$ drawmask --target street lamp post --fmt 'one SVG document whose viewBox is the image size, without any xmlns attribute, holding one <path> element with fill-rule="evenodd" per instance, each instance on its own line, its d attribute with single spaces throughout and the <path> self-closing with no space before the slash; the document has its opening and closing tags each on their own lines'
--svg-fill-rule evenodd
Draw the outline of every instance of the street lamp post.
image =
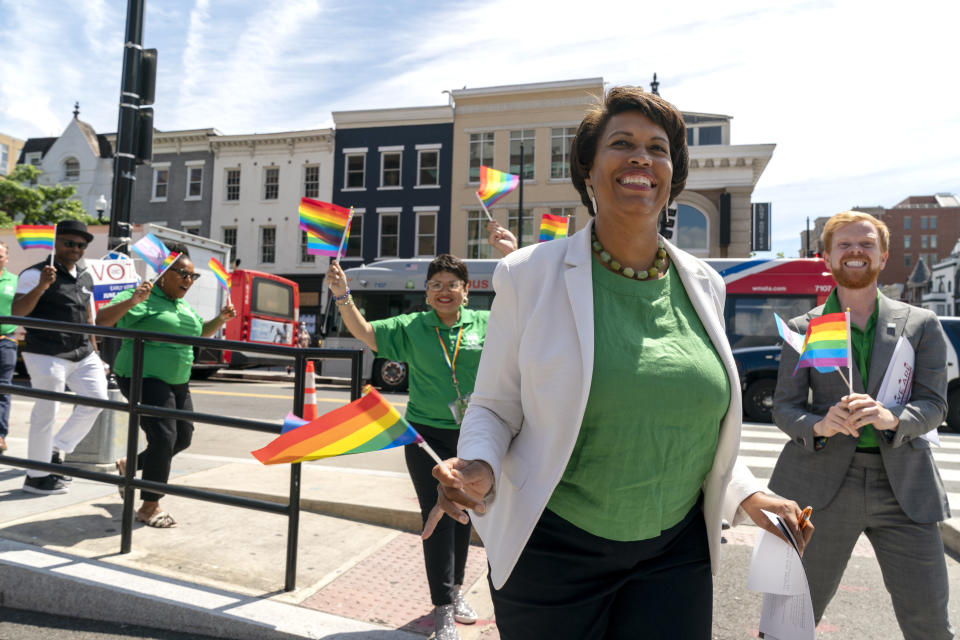
<svg viewBox="0 0 960 640">
<path fill-rule="evenodd" d="M 108 221 L 104 219 L 103 215 L 107 208 L 107 201 L 104 195 L 101 194 L 95 203 L 95 208 L 97 212 L 98 223 L 102 225 L 107 224 Z"/>
</svg>

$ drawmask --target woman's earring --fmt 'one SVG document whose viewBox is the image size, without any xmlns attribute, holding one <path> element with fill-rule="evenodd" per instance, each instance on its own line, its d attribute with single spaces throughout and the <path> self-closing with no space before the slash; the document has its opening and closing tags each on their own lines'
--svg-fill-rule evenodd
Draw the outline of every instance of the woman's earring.
<svg viewBox="0 0 960 640">
<path fill-rule="evenodd" d="M 431 306 L 429 302 L 429 297 L 427 296 L 425 296 L 425 304 L 428 308 L 429 307 Z"/>
<path fill-rule="evenodd" d="M 469 301 L 468 297 L 466 296 L 465 296 L 462 302 L 462 306 L 467 306 Z"/>
<path fill-rule="evenodd" d="M 590 192 L 590 198 L 593 210 L 595 216 L 597 212 L 597 208 L 595 194 L 595 192 L 591 187 Z"/>
</svg>

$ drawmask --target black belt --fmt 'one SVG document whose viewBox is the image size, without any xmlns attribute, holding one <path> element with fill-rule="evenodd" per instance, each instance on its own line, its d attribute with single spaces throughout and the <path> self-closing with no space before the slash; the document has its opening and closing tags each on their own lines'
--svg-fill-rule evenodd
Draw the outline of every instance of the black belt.
<svg viewBox="0 0 960 640">
<path fill-rule="evenodd" d="M 875 446 L 873 447 L 858 447 L 856 450 L 857 453 L 880 454 L 880 448 Z"/>
</svg>

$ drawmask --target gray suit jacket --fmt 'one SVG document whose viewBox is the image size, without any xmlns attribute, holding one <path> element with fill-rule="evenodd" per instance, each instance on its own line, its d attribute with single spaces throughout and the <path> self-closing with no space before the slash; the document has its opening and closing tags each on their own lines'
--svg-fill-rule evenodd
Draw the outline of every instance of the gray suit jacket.
<svg viewBox="0 0 960 640">
<path fill-rule="evenodd" d="M 853 391 L 876 397 L 899 336 L 907 338 L 915 352 L 915 370 L 910 400 L 907 404 L 890 408 L 900 419 L 899 427 L 893 432 L 876 431 L 885 470 L 897 500 L 908 517 L 919 523 L 938 522 L 950 517 L 947 495 L 930 451 L 930 443 L 919 436 L 941 425 L 947 411 L 946 394 L 947 389 L 944 333 L 937 318 L 931 311 L 889 299 L 881 294 L 869 373 L 869 384 L 866 390 L 857 367 L 853 367 Z M 826 507 L 840 488 L 856 449 L 857 439 L 846 435 L 830 436 L 822 448 L 815 450 L 813 426 L 849 391 L 838 373 L 821 374 L 814 368 L 803 368 L 792 374 L 800 356 L 788 345 L 782 351 L 773 410 L 774 421 L 791 439 L 781 452 L 769 485 L 776 493 L 816 509 Z M 805 333 L 810 320 L 820 316 L 824 309 L 820 306 L 788 323 L 798 332 Z"/>
</svg>

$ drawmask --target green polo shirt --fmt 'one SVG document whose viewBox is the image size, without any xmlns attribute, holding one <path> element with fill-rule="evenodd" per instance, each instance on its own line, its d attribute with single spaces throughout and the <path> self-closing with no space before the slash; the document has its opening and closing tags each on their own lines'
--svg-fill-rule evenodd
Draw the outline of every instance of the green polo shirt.
<svg viewBox="0 0 960 640">
<path fill-rule="evenodd" d="M 117 322 L 117 327 L 147 332 L 153 332 L 189 336 L 201 336 L 203 320 L 182 297 L 175 300 L 166 296 L 158 286 L 154 286 L 149 297 L 132 308 Z M 189 382 L 193 360 L 193 347 L 189 345 L 146 341 L 144 347 L 143 377 L 159 379 L 169 384 L 181 384 Z M 129 378 L 132 368 L 133 340 L 124 339 L 115 361 L 113 369 L 118 376 Z M 130 299 L 135 289 L 128 289 L 116 295 L 110 304 Z"/>
<path fill-rule="evenodd" d="M 563 475 L 546 507 L 584 531 L 609 540 L 632 541 L 654 538 L 681 521 L 698 500 L 704 479 L 713 465 L 721 424 L 730 402 L 730 379 L 673 265 L 663 278 L 652 281 L 630 280 L 608 270 L 593 259 L 594 338 L 594 363 L 588 400 L 576 442 Z"/>
<path fill-rule="evenodd" d="M 448 406 L 457 396 L 441 342 L 445 344 L 450 358 L 453 359 L 459 331 L 463 329 L 459 351 L 455 363 L 456 374 L 462 396 L 473 392 L 490 311 L 461 308 L 459 320 L 450 328 L 442 324 L 433 310 L 403 315 L 371 322 L 376 336 L 378 357 L 407 363 L 409 372 L 409 398 L 406 410 L 406 420 L 438 428 L 459 429 Z"/>
<path fill-rule="evenodd" d="M 5 268 L 0 276 L 0 315 L 11 315 L 12 302 L 17 288 L 18 276 Z M 9 324 L 0 324 L 0 335 L 10 335 L 17 329 L 17 325 Z"/>
<path fill-rule="evenodd" d="M 874 311 L 868 320 L 866 328 L 862 330 L 851 322 L 850 329 L 850 338 L 854 361 L 861 375 L 864 389 L 868 388 L 868 378 L 878 313 L 879 303 L 877 302 Z M 869 448 L 878 446 L 875 430 L 871 423 L 861 428 L 857 448 Z M 824 305 L 823 314 L 843 312 L 838 299 L 836 287 L 834 288 Z M 879 290 L 877 294 L 879 300 Z"/>
</svg>

